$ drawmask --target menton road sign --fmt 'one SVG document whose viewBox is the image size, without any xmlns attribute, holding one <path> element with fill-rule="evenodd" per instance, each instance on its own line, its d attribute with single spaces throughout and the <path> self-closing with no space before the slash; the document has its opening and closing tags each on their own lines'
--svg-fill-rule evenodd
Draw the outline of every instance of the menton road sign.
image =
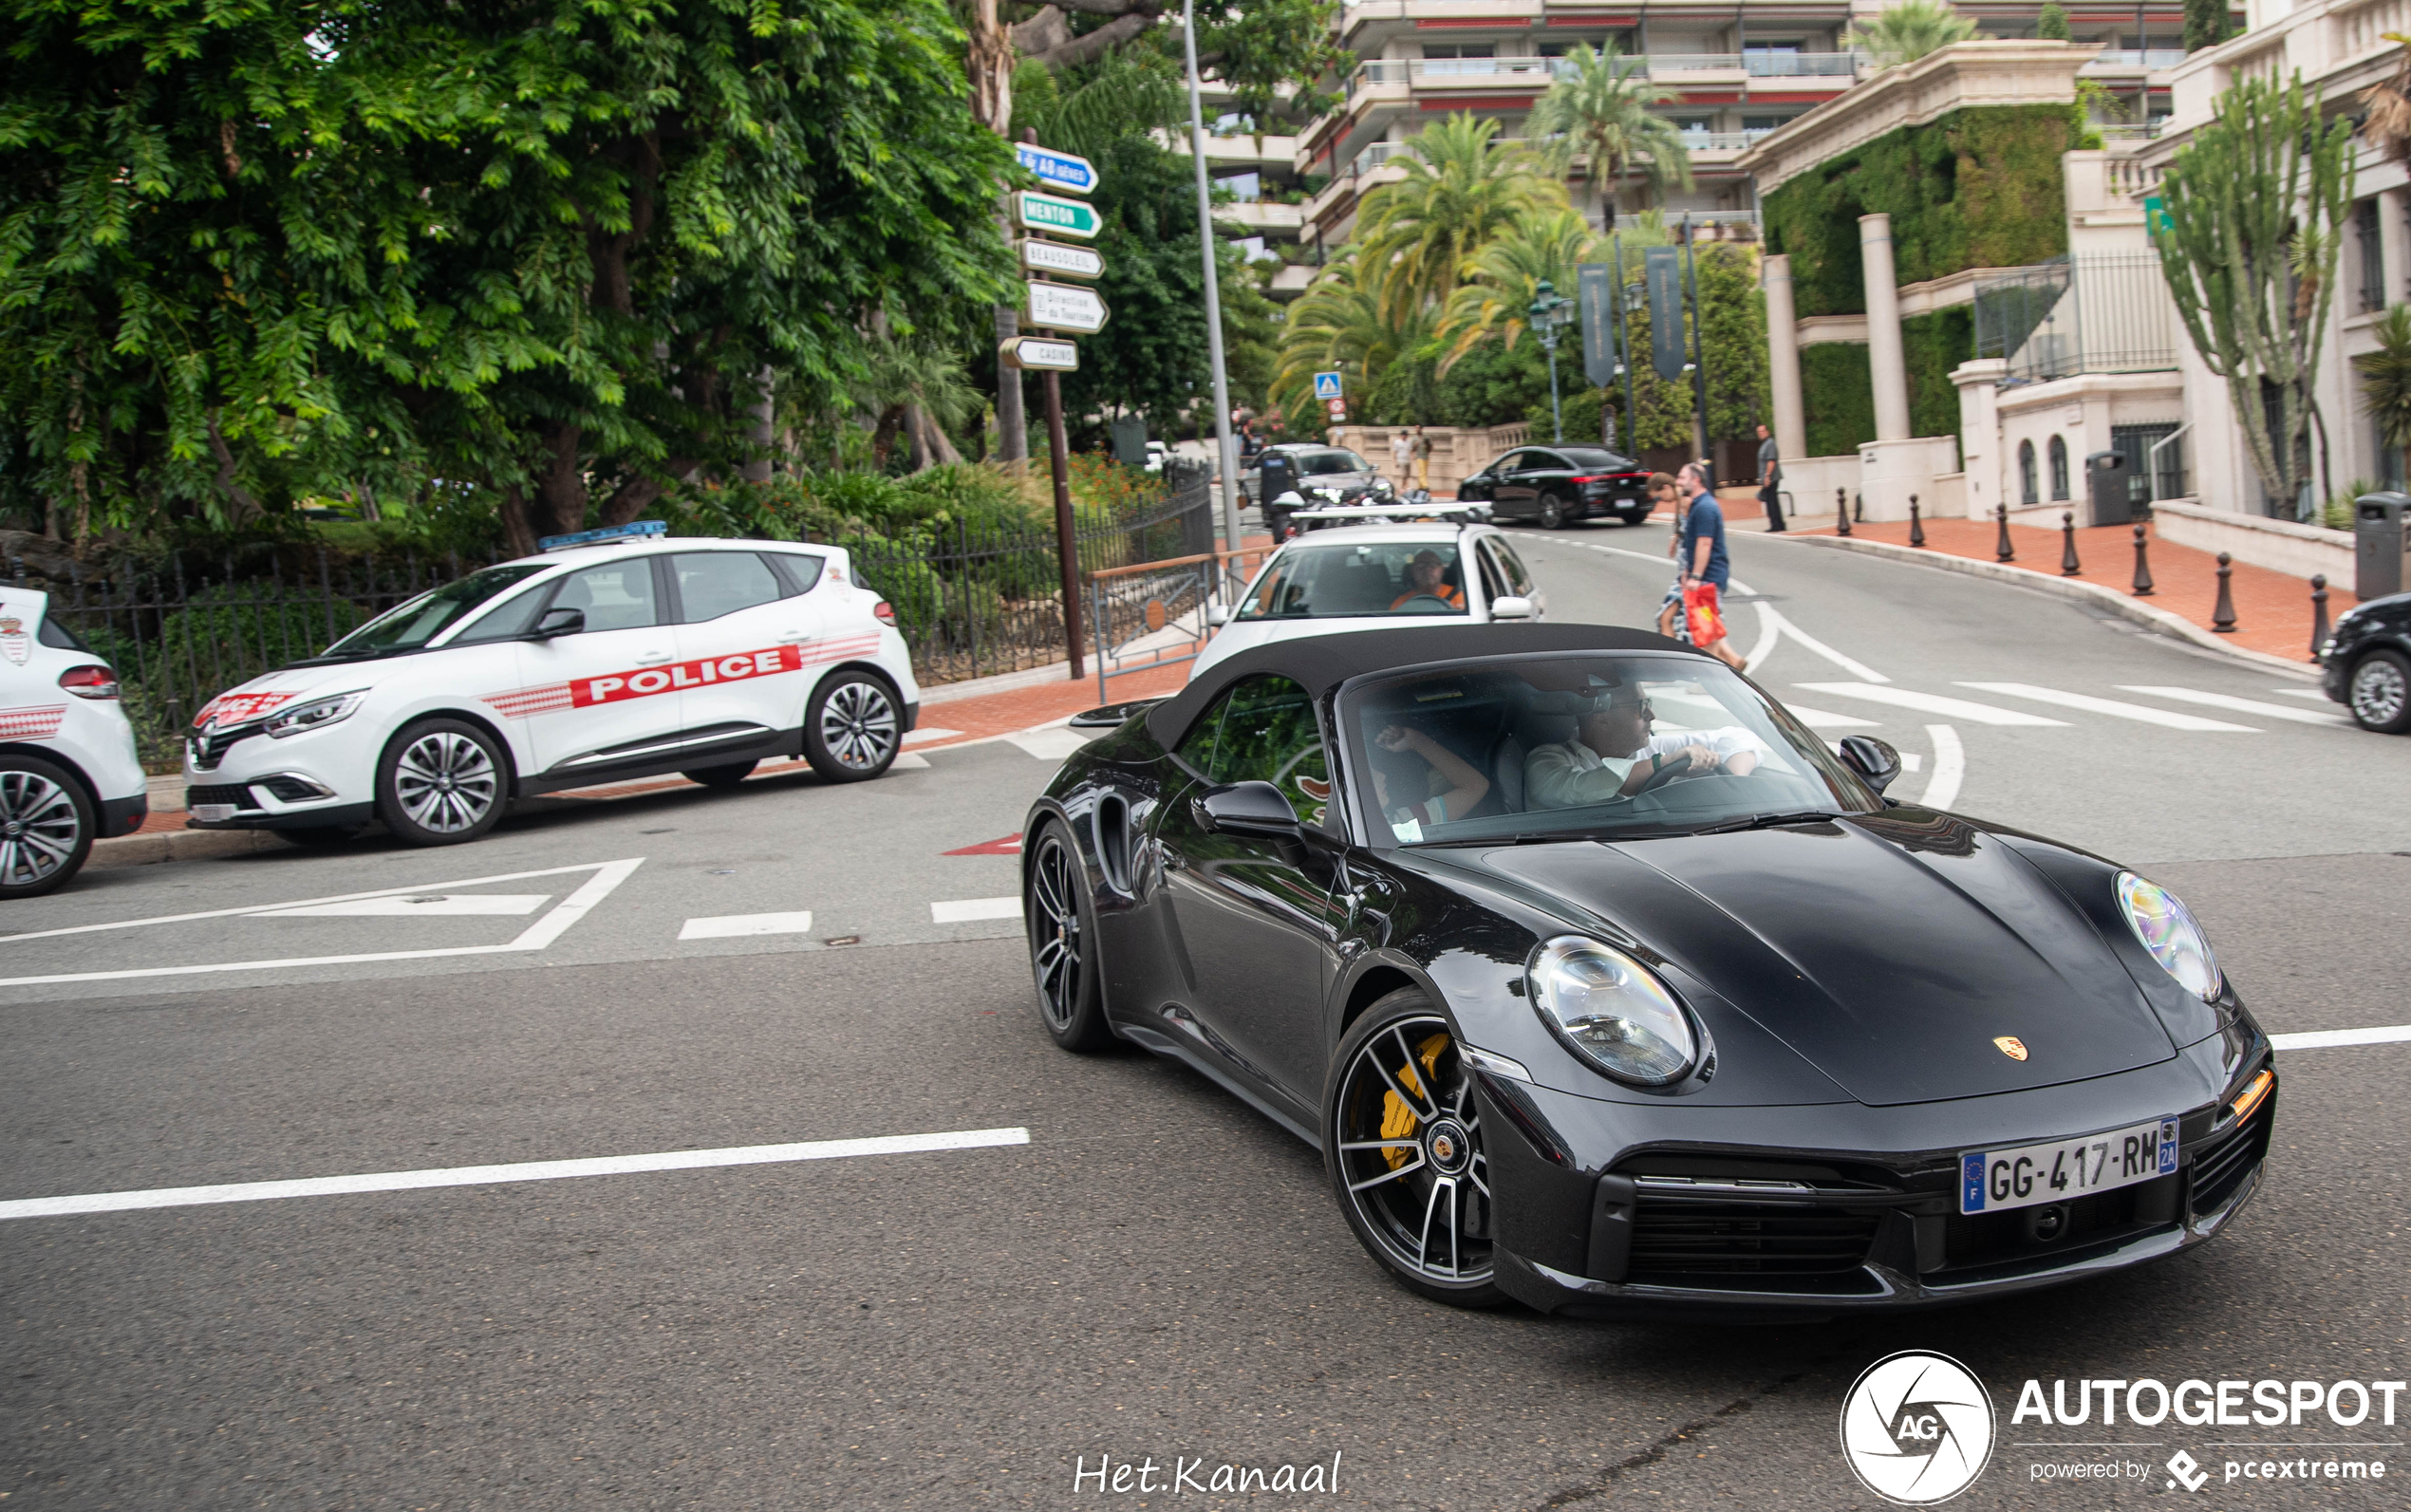
<svg viewBox="0 0 2411 1512">
<path fill-rule="evenodd" d="M 1040 371 L 1074 371 L 1078 367 L 1076 344 L 1070 341 L 1023 335 L 1004 342 L 1000 345 L 1000 360 L 1008 367 Z"/>
<path fill-rule="evenodd" d="M 1019 191 L 1017 195 L 1018 217 L 1020 225 L 1026 229 L 1084 240 L 1093 239 L 1101 231 L 1101 217 L 1096 210 L 1084 202 L 1033 191 Z"/>
<path fill-rule="evenodd" d="M 1087 195 L 1093 191 L 1099 180 L 1097 171 L 1090 160 L 1078 156 L 1027 143 L 1019 143 L 1015 147 L 1019 162 L 1050 188 L 1071 194 Z"/>
<path fill-rule="evenodd" d="M 1022 264 L 1027 269 L 1066 277 L 1092 279 L 1101 276 L 1104 265 L 1101 254 L 1091 249 L 1051 242 L 1033 237 L 1024 237 L 1019 243 Z"/>
</svg>

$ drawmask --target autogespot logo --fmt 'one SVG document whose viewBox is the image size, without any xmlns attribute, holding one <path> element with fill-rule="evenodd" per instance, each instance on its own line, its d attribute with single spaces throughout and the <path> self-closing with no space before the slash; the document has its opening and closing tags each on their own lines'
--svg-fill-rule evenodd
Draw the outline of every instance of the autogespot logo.
<svg viewBox="0 0 2411 1512">
<path fill-rule="evenodd" d="M 1981 1382 L 1957 1361 L 1940 1354 L 1916 1351 L 1897 1353 L 1875 1363 L 1859 1377 L 1846 1395 L 1841 1418 L 1841 1447 L 1854 1473 L 1874 1494 L 1903 1505 L 1927 1505 L 1950 1500 L 1971 1485 L 1988 1463 L 1994 1442 L 1995 1421 L 1990 1397 Z"/>
</svg>

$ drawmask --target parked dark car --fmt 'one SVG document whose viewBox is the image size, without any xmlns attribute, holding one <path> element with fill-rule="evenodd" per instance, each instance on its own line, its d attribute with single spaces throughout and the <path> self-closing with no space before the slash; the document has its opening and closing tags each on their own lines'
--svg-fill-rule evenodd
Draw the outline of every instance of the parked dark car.
<svg viewBox="0 0 2411 1512">
<path fill-rule="evenodd" d="M 1902 763 L 1883 741 L 1850 736 L 1839 754 L 1742 676 L 1689 647 L 1639 631 L 1572 625 L 1408 627 L 1282 641 L 1237 654 L 1125 719 L 1067 762 L 1028 815 L 1023 870 L 1027 928 L 1043 1027 L 1068 1051 L 1126 1041 L 1187 1064 L 1321 1150 L 1338 1212 L 1388 1274 L 1430 1298 L 1476 1307 L 1513 1298 L 1546 1311 L 1808 1317 L 1995 1298 L 2117 1271 L 2203 1243 L 2226 1226 L 2259 1185 L 2278 1096 L 2272 1051 L 2181 902 L 2134 870 L 2037 836 L 1883 795 Z"/>
<path fill-rule="evenodd" d="M 2411 733 L 2411 592 L 2371 600 L 2356 607 L 2338 621 L 2322 655 L 2325 693 L 2346 706 L 2363 728 L 2386 734 Z"/>
<path fill-rule="evenodd" d="M 1490 502 L 1497 519 L 1530 519 L 1550 530 L 1585 518 L 1614 516 L 1630 525 L 1639 525 L 1653 510 L 1646 489 L 1650 472 L 1631 458 L 1600 448 L 1567 446 L 1526 446 L 1504 455 L 1459 485 L 1459 498 Z"/>
</svg>

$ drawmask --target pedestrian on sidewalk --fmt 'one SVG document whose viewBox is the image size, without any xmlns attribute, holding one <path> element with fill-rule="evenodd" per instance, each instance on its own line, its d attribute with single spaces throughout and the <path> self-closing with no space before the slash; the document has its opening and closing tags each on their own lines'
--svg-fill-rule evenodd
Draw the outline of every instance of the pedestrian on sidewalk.
<svg viewBox="0 0 2411 1512">
<path fill-rule="evenodd" d="M 1690 498 L 1682 522 L 1678 558 L 1681 568 L 1685 617 L 1692 622 L 1692 643 L 1738 670 L 1746 670 L 1746 661 L 1732 647 L 1724 628 L 1720 607 L 1720 595 L 1730 576 L 1721 508 L 1708 488 L 1703 464 L 1687 464 L 1677 478 L 1678 489 Z"/>
<path fill-rule="evenodd" d="M 1411 439 L 1408 429 L 1401 427 L 1392 432 L 1390 442 L 1397 487 L 1403 492 L 1411 486 L 1411 466 L 1412 452 Z"/>
<path fill-rule="evenodd" d="M 1415 471 L 1414 487 L 1419 491 L 1428 492 L 1430 485 L 1430 471 L 1432 447 L 1430 439 L 1425 435 L 1423 425 L 1417 424 L 1414 428 L 1411 450 Z"/>
<path fill-rule="evenodd" d="M 1785 532 L 1786 528 L 1781 509 L 1779 489 L 1782 474 L 1779 458 L 1779 447 L 1767 425 L 1761 423 L 1756 428 L 1760 439 L 1759 457 L 1762 487 L 1759 495 L 1767 521 L 1766 533 Z"/>
</svg>

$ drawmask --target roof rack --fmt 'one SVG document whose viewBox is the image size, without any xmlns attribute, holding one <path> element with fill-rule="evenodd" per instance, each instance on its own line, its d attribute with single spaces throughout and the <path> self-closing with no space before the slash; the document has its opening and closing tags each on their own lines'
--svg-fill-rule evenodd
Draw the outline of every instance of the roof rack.
<svg viewBox="0 0 2411 1512">
<path fill-rule="evenodd" d="M 650 537 L 666 535 L 667 524 L 661 520 L 644 520 L 624 525 L 540 538 L 537 543 L 538 552 L 545 552 L 585 546 L 626 543 Z"/>
<path fill-rule="evenodd" d="M 1368 506 L 1329 506 L 1291 512 L 1291 521 L 1302 524 L 1332 523 L 1354 520 L 1383 520 L 1405 524 L 1419 520 L 1455 518 L 1461 523 L 1483 523 L 1491 517 L 1491 506 L 1485 501 L 1411 502 L 1402 500 L 1392 504 Z"/>
</svg>

